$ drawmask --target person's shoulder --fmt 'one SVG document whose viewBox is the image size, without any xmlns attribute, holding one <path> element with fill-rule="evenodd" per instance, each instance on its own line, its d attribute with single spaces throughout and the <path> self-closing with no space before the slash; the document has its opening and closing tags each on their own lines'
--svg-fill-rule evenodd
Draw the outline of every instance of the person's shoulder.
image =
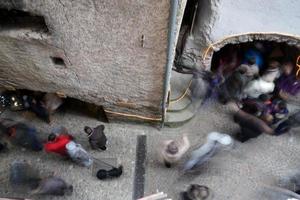
<svg viewBox="0 0 300 200">
<path fill-rule="evenodd" d="M 95 128 L 94 129 L 103 131 L 105 128 L 105 126 L 103 125 L 99 125 Z"/>
</svg>

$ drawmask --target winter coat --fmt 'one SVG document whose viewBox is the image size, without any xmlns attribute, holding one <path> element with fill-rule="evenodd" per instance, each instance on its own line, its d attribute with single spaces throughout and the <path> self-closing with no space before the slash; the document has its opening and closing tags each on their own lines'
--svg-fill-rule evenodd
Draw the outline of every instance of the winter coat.
<svg viewBox="0 0 300 200">
<path fill-rule="evenodd" d="M 98 127 L 94 128 L 92 133 L 88 136 L 89 138 L 89 142 L 92 148 L 95 149 L 101 148 L 106 146 L 107 140 L 107 138 L 105 134 L 104 133 L 104 126 L 96 126 Z"/>
<path fill-rule="evenodd" d="M 235 122 L 239 124 L 241 128 L 247 128 L 252 130 L 255 132 L 263 133 L 262 132 L 272 135 L 274 131 L 273 130 L 273 129 L 268 126 L 265 122 L 258 118 L 241 110 L 234 115 L 234 118 Z"/>
<path fill-rule="evenodd" d="M 262 80 L 264 79 L 258 78 L 260 79 L 254 80 L 252 81 L 247 84 L 243 92 L 248 97 L 254 98 L 258 98 L 261 94 L 267 94 L 273 92 L 275 86 L 274 82 L 269 82 Z"/>
<path fill-rule="evenodd" d="M 66 145 L 66 148 L 69 156 L 72 160 L 73 161 L 78 164 L 83 166 L 88 167 L 92 165 L 93 161 L 91 156 L 83 149 L 81 145 L 76 143 L 72 141 Z"/>
<path fill-rule="evenodd" d="M 271 69 L 267 70 L 265 74 L 261 77 L 258 79 L 250 81 L 245 87 L 243 91 L 244 95 L 247 97 L 253 98 L 257 98 L 262 94 L 266 94 L 270 93 L 274 91 L 275 85 L 274 83 L 275 79 L 279 77 L 280 73 L 278 68 L 274 68 L 276 69 Z"/>
<path fill-rule="evenodd" d="M 31 127 L 23 123 L 18 123 L 14 125 L 9 127 L 7 130 L 8 130 L 9 139 L 13 144 L 18 145 L 25 148 L 35 151 L 41 151 L 43 148 L 43 146 L 40 140 L 37 136 L 37 132 L 35 128 L 33 127 Z"/>
<path fill-rule="evenodd" d="M 190 170 L 197 166 L 201 165 L 210 159 L 216 153 L 220 146 L 230 146 L 234 143 L 232 139 L 229 135 L 216 132 L 212 132 L 208 134 L 207 138 L 207 142 L 204 144 L 199 148 L 193 151 L 191 157 L 186 163 L 184 167 L 184 170 Z"/>
<path fill-rule="evenodd" d="M 68 155 L 66 147 L 67 144 L 72 141 L 73 137 L 70 135 L 66 134 L 62 134 L 58 136 L 57 136 L 55 140 L 54 141 L 50 141 L 45 144 L 44 143 L 44 147 L 46 152 L 50 152 L 58 154 L 62 156 L 68 156 Z"/>
</svg>

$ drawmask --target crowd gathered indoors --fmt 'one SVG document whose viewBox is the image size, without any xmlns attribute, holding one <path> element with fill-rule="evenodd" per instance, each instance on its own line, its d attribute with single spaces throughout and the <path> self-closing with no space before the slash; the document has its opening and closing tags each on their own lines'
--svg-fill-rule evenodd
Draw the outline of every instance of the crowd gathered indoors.
<svg viewBox="0 0 300 200">
<path fill-rule="evenodd" d="M 231 108 L 231 112 L 232 120 L 240 126 L 239 132 L 226 134 L 217 132 L 212 132 L 207 135 L 207 141 L 196 149 L 194 149 L 187 160 L 183 159 L 190 146 L 189 140 L 185 134 L 182 138 L 164 141 L 161 145 L 158 154 L 158 158 L 164 166 L 169 168 L 178 164 L 180 160 L 185 160 L 183 166 L 179 166 L 185 172 L 190 172 L 194 169 L 199 168 L 221 150 L 225 150 L 232 147 L 235 142 L 244 143 L 257 137 L 262 134 L 268 134 L 274 136 L 279 136 L 290 131 L 290 129 L 295 128 L 300 126 L 300 109 L 294 108 L 300 105 L 296 98 L 299 102 L 300 84 L 299 61 L 300 51 L 296 48 L 283 43 L 257 41 L 232 45 L 227 45 L 214 54 L 210 70 L 199 67 L 184 66 L 178 55 L 175 61 L 173 70 L 180 73 L 192 75 L 192 80 L 189 88 L 191 100 L 197 105 L 197 109 L 201 109 L 210 101 L 216 101 Z M 269 186 L 264 189 L 263 195 L 270 199 L 278 199 L 282 200 L 293 199 L 300 199 L 300 181 L 299 174 L 295 173 L 285 179 L 285 184 L 279 184 L 275 186 Z M 202 200 L 212 198 L 212 191 L 208 187 L 201 185 L 192 185 L 181 195 L 183 200 Z"/>
</svg>

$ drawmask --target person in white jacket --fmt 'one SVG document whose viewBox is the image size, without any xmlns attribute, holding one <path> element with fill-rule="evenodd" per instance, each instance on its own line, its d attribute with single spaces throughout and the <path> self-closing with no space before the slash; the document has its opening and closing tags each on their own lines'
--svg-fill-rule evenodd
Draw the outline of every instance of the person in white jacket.
<svg viewBox="0 0 300 200">
<path fill-rule="evenodd" d="M 245 87 L 243 91 L 244 95 L 245 96 L 251 98 L 257 98 L 262 94 L 266 94 L 270 93 L 274 91 L 275 85 L 274 81 L 280 76 L 280 66 L 279 62 L 275 61 L 270 62 L 270 66 L 266 71 L 260 78 L 250 81 Z"/>
<path fill-rule="evenodd" d="M 212 132 L 208 134 L 207 138 L 207 142 L 197 149 L 192 152 L 191 157 L 185 164 L 184 167 L 184 171 L 192 170 L 193 168 L 197 166 L 198 167 L 207 161 L 212 157 L 213 157 L 219 148 L 219 147 L 224 146 L 222 147 L 228 146 L 232 146 L 233 144 L 233 140 L 229 135 L 216 132 Z"/>
<path fill-rule="evenodd" d="M 181 139 L 175 140 L 169 140 L 163 141 L 159 149 L 158 155 L 159 157 L 159 161 L 165 164 L 166 167 L 170 169 L 171 165 L 177 163 L 187 151 L 189 149 L 190 145 L 187 135 L 184 134 Z"/>
<path fill-rule="evenodd" d="M 66 149 L 68 154 L 72 161 L 79 165 L 87 167 L 89 167 L 93 164 L 93 160 L 91 155 L 85 150 L 84 150 L 80 144 L 76 143 L 73 140 L 66 145 Z"/>
</svg>

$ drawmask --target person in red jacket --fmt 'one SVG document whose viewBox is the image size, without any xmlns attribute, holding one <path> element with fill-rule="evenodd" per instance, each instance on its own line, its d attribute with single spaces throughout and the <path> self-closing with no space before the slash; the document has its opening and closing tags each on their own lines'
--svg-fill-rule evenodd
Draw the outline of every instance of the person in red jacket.
<svg viewBox="0 0 300 200">
<path fill-rule="evenodd" d="M 53 133 L 51 133 L 48 137 L 48 142 L 44 144 L 44 148 L 46 152 L 50 153 L 54 153 L 58 154 L 62 156 L 68 156 L 67 150 L 66 149 L 66 145 L 73 140 L 73 137 L 71 135 L 67 134 L 63 134 L 57 135 Z"/>
</svg>

